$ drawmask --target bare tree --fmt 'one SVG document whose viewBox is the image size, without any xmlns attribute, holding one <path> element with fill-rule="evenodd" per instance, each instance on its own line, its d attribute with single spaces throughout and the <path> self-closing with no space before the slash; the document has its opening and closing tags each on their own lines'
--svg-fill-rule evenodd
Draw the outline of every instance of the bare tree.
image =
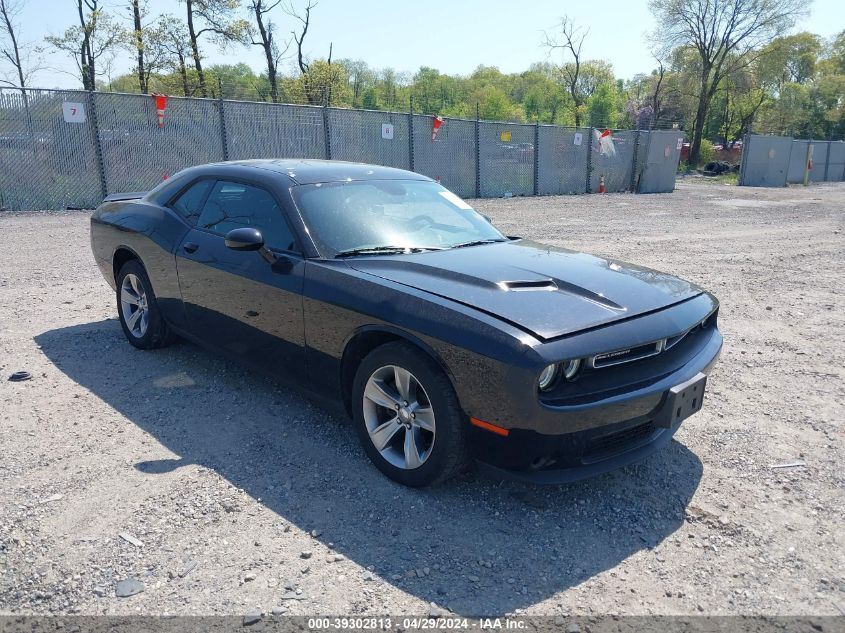
<svg viewBox="0 0 845 633">
<path fill-rule="evenodd" d="M 17 17 L 23 6 L 21 0 L 0 0 L 0 60 L 10 63 L 13 70 L 12 79 L 0 77 L 0 84 L 25 88 L 32 73 L 38 71 L 38 65 L 29 61 L 34 48 L 30 44 L 21 42 L 19 38 L 20 26 L 16 21 Z"/>
<path fill-rule="evenodd" d="M 48 36 L 45 40 L 55 48 L 70 54 L 75 61 L 85 90 L 94 90 L 96 86 L 96 78 L 103 73 L 96 68 L 101 65 L 108 70 L 118 48 L 125 40 L 125 31 L 111 19 L 110 15 L 104 12 L 99 4 L 99 0 L 76 0 L 76 5 L 79 23 L 69 28 L 60 36 Z"/>
<path fill-rule="evenodd" d="M 301 74 L 307 74 L 309 66 L 303 51 L 303 46 L 310 24 L 311 10 L 317 6 L 317 2 L 313 0 L 309 0 L 304 10 L 304 16 L 296 11 L 292 4 L 284 8 L 287 14 L 301 22 L 301 27 L 299 32 L 295 31 L 290 32 L 297 46 L 297 61 Z"/>
<path fill-rule="evenodd" d="M 262 48 L 265 56 L 270 87 L 270 95 L 273 102 L 279 102 L 277 75 L 278 64 L 291 46 L 291 39 L 285 42 L 282 50 L 280 51 L 275 39 L 275 24 L 267 17 L 270 12 L 281 4 L 282 0 L 251 0 L 251 8 L 256 22 L 258 41 L 255 37 L 256 33 L 252 30 L 250 39 L 252 44 Z"/>
<path fill-rule="evenodd" d="M 144 56 L 145 52 L 144 31 L 142 21 L 142 10 L 140 4 L 140 0 L 130 0 L 129 2 L 133 17 L 133 28 L 131 40 L 137 57 L 137 71 L 140 91 L 145 94 L 148 93 L 149 85 L 149 74 L 145 66 Z"/>
<path fill-rule="evenodd" d="M 168 34 L 164 26 L 165 20 L 174 18 L 167 16 L 160 16 L 151 22 L 147 20 L 148 12 L 148 5 L 147 0 L 128 0 L 128 7 L 132 14 L 133 28 L 127 41 L 130 50 L 135 54 L 137 62 L 136 70 L 140 92 L 145 94 L 149 93 L 151 75 L 166 67 L 169 50 L 167 44 Z"/>
<path fill-rule="evenodd" d="M 572 56 L 572 62 L 562 64 L 560 72 L 566 87 L 573 101 L 575 110 L 575 126 L 581 126 L 582 109 L 587 97 L 579 88 L 579 82 L 581 78 L 582 58 L 582 48 L 589 31 L 576 26 L 570 18 L 565 16 L 560 19 L 559 27 L 560 33 L 559 37 L 552 37 L 544 33 L 544 45 L 550 52 L 561 51 L 565 57 Z"/>
<path fill-rule="evenodd" d="M 653 128 L 659 117 L 662 103 L 661 92 L 665 76 L 665 67 L 661 58 L 657 55 L 653 55 L 654 58 L 658 65 L 657 71 L 655 73 L 656 78 L 654 88 L 652 95 L 652 119 L 650 125 Z"/>
<path fill-rule="evenodd" d="M 291 4 L 285 7 L 285 12 L 300 22 L 300 29 L 292 31 L 292 37 L 297 46 L 297 62 L 303 81 L 306 99 L 312 104 L 319 104 L 323 102 L 330 102 L 331 97 L 330 92 L 325 92 L 320 85 L 315 85 L 309 74 L 310 64 L 304 51 L 304 44 L 311 22 L 311 10 L 317 6 L 317 2 L 313 0 L 308 0 L 303 13 L 298 12 Z M 331 74 L 332 54 L 332 46 L 330 42 L 327 62 L 329 74 Z"/>
<path fill-rule="evenodd" d="M 191 55 L 191 51 L 188 45 L 187 30 L 185 23 L 181 20 L 171 15 L 165 15 L 159 19 L 159 28 L 161 36 L 161 48 L 164 54 L 164 64 L 178 73 L 182 84 L 182 88 L 184 96 L 191 96 L 193 92 L 188 74 L 187 63 Z"/>
<path fill-rule="evenodd" d="M 654 37 L 664 44 L 664 54 L 676 47 L 690 47 L 696 51 L 699 61 L 697 106 L 690 150 L 690 164 L 695 165 L 699 159 L 703 130 L 712 100 L 722 80 L 728 75 L 753 63 L 760 48 L 795 23 L 796 19 L 805 13 L 806 0 L 650 0 L 650 8 L 659 25 Z"/>
<path fill-rule="evenodd" d="M 209 34 L 216 39 L 218 43 L 223 45 L 233 41 L 243 42 L 249 26 L 245 21 L 235 18 L 234 14 L 240 5 L 240 0 L 184 0 L 186 7 L 186 19 L 192 58 L 197 74 L 200 94 L 204 97 L 208 96 L 199 43 L 200 38 L 205 34 Z"/>
</svg>

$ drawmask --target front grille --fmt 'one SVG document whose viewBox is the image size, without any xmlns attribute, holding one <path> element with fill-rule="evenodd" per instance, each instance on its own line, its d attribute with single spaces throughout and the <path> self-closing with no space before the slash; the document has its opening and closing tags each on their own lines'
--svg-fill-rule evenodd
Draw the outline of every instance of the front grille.
<svg viewBox="0 0 845 633">
<path fill-rule="evenodd" d="M 590 361 L 590 365 L 594 368 L 600 368 L 634 361 L 656 355 L 662 351 L 663 341 L 656 342 L 616 351 L 600 354 L 593 357 Z"/>
<path fill-rule="evenodd" d="M 657 430 L 652 421 L 648 422 L 614 433 L 595 439 L 588 447 L 582 456 L 582 462 L 586 464 L 598 462 L 639 447 L 651 440 L 656 430 Z"/>
</svg>

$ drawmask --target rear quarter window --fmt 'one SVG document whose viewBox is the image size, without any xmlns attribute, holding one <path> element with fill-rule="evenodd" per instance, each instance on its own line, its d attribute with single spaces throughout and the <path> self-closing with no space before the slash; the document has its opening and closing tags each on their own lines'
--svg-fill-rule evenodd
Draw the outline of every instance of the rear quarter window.
<svg viewBox="0 0 845 633">
<path fill-rule="evenodd" d="M 199 216 L 208 193 L 215 181 L 206 179 L 198 181 L 192 185 L 177 197 L 169 206 L 192 225 L 195 225 Z"/>
</svg>

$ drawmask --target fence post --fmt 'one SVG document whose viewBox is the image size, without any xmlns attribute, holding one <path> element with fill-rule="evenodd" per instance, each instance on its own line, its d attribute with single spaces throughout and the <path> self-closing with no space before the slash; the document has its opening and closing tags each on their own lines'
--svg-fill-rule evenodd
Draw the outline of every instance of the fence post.
<svg viewBox="0 0 845 633">
<path fill-rule="evenodd" d="M 591 185 L 592 163 L 592 148 L 593 128 L 587 128 L 588 132 L 585 144 L 587 153 L 586 166 L 586 182 L 585 193 L 591 193 Z"/>
<path fill-rule="evenodd" d="M 95 152 L 95 157 L 97 162 L 102 198 L 107 197 L 108 191 L 106 173 L 98 126 L 94 91 L 88 91 L 88 98 L 89 112 Z"/>
<path fill-rule="evenodd" d="M 745 183 L 745 174 L 747 167 L 747 162 L 750 149 L 750 134 L 746 133 L 743 137 L 743 143 L 740 167 L 740 172 L 738 181 L 738 185 L 742 187 Z"/>
<path fill-rule="evenodd" d="M 328 108 L 328 99 L 326 94 L 324 94 L 323 105 L 323 119 L 324 129 L 325 151 L 325 157 L 328 161 L 332 159 L 331 150 L 331 141 L 330 120 Z"/>
<path fill-rule="evenodd" d="M 830 140 L 828 140 L 827 145 L 826 160 L 825 164 L 824 181 L 828 181 L 829 166 L 830 158 L 831 144 L 832 144 Z"/>
<path fill-rule="evenodd" d="M 538 197 L 539 193 L 539 132 L 540 128 L 539 121 L 539 116 L 535 124 L 534 133 L 534 159 L 533 182 L 533 195 Z"/>
<path fill-rule="evenodd" d="M 415 171 L 414 154 L 414 139 L 413 120 L 414 122 L 413 113 L 413 98 L 412 94 L 409 98 L 408 128 L 408 134 L 409 140 L 408 144 L 409 156 L 409 167 L 410 171 Z"/>
<path fill-rule="evenodd" d="M 813 157 L 813 142 L 811 138 L 807 145 L 807 151 L 804 164 L 803 185 L 808 187 L 810 176 L 810 165 L 812 161 Z"/>
<path fill-rule="evenodd" d="M 842 174 L 839 178 L 839 182 L 841 182 L 845 181 L 845 165 L 843 165 L 842 170 Z"/>
<path fill-rule="evenodd" d="M 218 106 L 221 140 L 221 145 L 223 158 L 224 162 L 229 160 L 228 141 L 226 127 L 225 123 L 224 104 L 222 92 L 222 83 L 218 77 Z"/>
<path fill-rule="evenodd" d="M 640 131 L 639 129 L 635 131 L 633 154 L 632 157 L 632 164 L 630 186 L 630 190 L 632 193 L 636 193 L 637 173 L 638 157 L 640 142 Z"/>
<path fill-rule="evenodd" d="M 785 186 L 789 186 L 789 172 L 791 160 L 792 153 L 794 149 L 795 139 L 791 137 L 790 144 L 790 148 L 786 163 L 785 178 Z"/>
<path fill-rule="evenodd" d="M 476 160 L 475 183 L 475 198 L 481 198 L 481 171 L 480 140 L 480 105 L 477 101 L 476 108 L 475 135 L 475 154 Z"/>
</svg>

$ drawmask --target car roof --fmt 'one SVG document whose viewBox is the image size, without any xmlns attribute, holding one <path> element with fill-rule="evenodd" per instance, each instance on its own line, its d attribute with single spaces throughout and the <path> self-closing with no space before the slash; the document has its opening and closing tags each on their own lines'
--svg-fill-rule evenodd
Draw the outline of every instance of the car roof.
<svg viewBox="0 0 845 633">
<path fill-rule="evenodd" d="M 328 160 L 306 159 L 251 159 L 253 160 L 230 161 L 212 164 L 215 166 L 240 166 L 274 172 L 288 178 L 293 185 L 360 180 L 432 180 L 424 175 L 400 169 L 362 163 Z"/>
</svg>

